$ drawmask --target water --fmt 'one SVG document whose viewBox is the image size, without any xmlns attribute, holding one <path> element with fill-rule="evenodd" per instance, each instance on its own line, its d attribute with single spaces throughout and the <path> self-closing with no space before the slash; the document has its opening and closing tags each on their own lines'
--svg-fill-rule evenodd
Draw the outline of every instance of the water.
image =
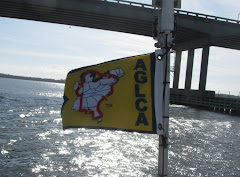
<svg viewBox="0 0 240 177">
<path fill-rule="evenodd" d="M 60 115 L 64 85 L 63 84 L 28 81 L 0 78 L 0 176 L 70 176 L 156 176 L 157 173 L 158 139 L 157 135 L 142 134 L 117 131 L 94 130 L 84 129 L 70 129 L 63 131 Z M 183 106 L 171 105 L 170 110 L 170 138 L 169 161 L 169 176 L 240 176 L 240 117 L 200 110 Z"/>
</svg>

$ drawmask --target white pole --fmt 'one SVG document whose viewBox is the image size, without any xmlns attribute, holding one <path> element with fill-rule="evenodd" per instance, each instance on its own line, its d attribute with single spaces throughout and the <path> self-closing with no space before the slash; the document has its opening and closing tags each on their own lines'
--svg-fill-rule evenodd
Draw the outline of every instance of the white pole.
<svg viewBox="0 0 240 177">
<path fill-rule="evenodd" d="M 158 17 L 158 41 L 156 46 L 161 48 L 161 52 L 157 52 L 160 50 L 156 50 L 156 54 L 158 53 L 162 53 L 161 59 L 164 60 L 165 65 L 164 66 L 164 71 L 163 86 L 164 84 L 163 93 L 163 123 L 162 127 L 164 132 L 163 135 L 159 135 L 159 146 L 158 167 L 158 175 L 161 176 L 167 176 L 168 156 L 168 141 L 169 135 L 168 131 L 169 127 L 169 107 L 170 85 L 170 49 L 172 46 L 172 35 L 171 33 L 174 29 L 174 0 L 162 0 L 162 8 L 163 9 L 159 10 Z M 159 58 L 159 56 L 156 57 Z"/>
<path fill-rule="evenodd" d="M 161 176 L 167 176 L 168 172 L 167 170 L 168 162 L 168 141 L 169 135 L 168 131 L 169 127 L 169 93 L 170 70 L 170 60 L 169 62 L 170 56 L 170 52 L 167 52 L 166 56 L 164 58 L 163 56 L 164 64 L 164 77 L 163 82 L 164 82 L 163 95 L 164 98 L 163 103 L 163 131 L 164 129 L 163 135 L 159 135 L 159 146 L 158 165 L 158 175 Z M 165 69 L 167 69 L 167 72 L 165 72 Z"/>
</svg>

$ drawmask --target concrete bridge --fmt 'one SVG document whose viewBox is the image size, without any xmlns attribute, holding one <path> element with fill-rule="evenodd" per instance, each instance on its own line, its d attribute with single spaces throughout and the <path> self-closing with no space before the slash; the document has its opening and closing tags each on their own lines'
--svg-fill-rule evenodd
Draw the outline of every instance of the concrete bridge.
<svg viewBox="0 0 240 177">
<path fill-rule="evenodd" d="M 5 17 L 24 19 L 47 22 L 71 25 L 108 30 L 147 36 L 152 37 L 152 24 L 156 13 L 156 9 L 150 5 L 120 0 L 0 0 L 0 16 Z M 203 48 L 199 87 L 199 91 L 205 91 L 208 66 L 209 50 L 209 46 L 215 46 L 240 50 L 240 22 L 238 21 L 209 15 L 177 10 L 175 10 L 176 30 L 175 46 L 176 56 L 174 74 L 173 89 L 177 90 L 178 89 L 181 58 L 182 51 L 188 51 L 188 56 L 185 86 L 185 90 L 191 90 L 191 85 L 194 54 L 194 50 L 198 48 Z"/>
</svg>

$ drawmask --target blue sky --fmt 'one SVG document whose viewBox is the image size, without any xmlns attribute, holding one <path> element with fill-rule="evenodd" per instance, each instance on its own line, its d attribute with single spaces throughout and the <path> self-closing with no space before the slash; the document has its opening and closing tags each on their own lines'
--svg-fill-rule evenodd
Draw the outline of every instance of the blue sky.
<svg viewBox="0 0 240 177">
<path fill-rule="evenodd" d="M 99 30 L 72 26 L 47 23 L 5 18 L 0 17 L 0 73 L 12 74 L 17 75 L 36 77 L 60 79 L 64 79 L 69 71 L 73 69 L 106 61 L 140 54 L 152 52 L 155 50 L 154 45 L 154 40 L 149 37 Z M 240 64 L 240 51 L 214 47 L 210 48 L 209 68 L 207 82 L 207 89 L 223 93 L 229 93 L 237 95 L 240 93 L 240 72 L 238 68 Z M 240 12 L 240 3 L 236 0 L 200 0 L 196 1 L 188 0 L 182 0 L 182 10 L 185 10 L 228 18 L 237 19 Z M 192 85 L 193 90 L 198 88 L 201 57 L 201 48 L 195 51 L 194 67 Z M 180 88 L 184 87 L 185 72 L 187 52 L 183 52 L 180 79 Z M 138 2 L 150 4 L 152 0 L 139 0 Z"/>
</svg>

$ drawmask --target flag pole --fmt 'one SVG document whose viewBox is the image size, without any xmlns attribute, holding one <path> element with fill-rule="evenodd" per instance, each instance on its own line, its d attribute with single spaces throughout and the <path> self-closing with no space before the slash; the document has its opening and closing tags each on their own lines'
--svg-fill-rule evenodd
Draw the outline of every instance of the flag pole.
<svg viewBox="0 0 240 177">
<path fill-rule="evenodd" d="M 152 2 L 153 6 L 158 7 L 158 20 L 156 29 L 157 29 L 157 42 L 154 47 L 160 48 L 155 51 L 157 61 L 158 60 L 163 60 L 164 64 L 163 85 L 163 96 L 162 94 L 163 101 L 163 105 L 162 109 L 163 113 L 162 115 L 163 121 L 163 125 L 159 124 L 158 127 L 159 130 L 163 129 L 163 133 L 159 134 L 159 143 L 158 166 L 158 176 L 167 176 L 168 156 L 168 143 L 169 135 L 168 131 L 169 127 L 169 114 L 170 80 L 170 50 L 173 45 L 172 33 L 174 29 L 174 3 L 179 5 L 182 2 L 179 0 L 153 0 Z M 160 119 L 162 118 L 157 118 Z"/>
</svg>

